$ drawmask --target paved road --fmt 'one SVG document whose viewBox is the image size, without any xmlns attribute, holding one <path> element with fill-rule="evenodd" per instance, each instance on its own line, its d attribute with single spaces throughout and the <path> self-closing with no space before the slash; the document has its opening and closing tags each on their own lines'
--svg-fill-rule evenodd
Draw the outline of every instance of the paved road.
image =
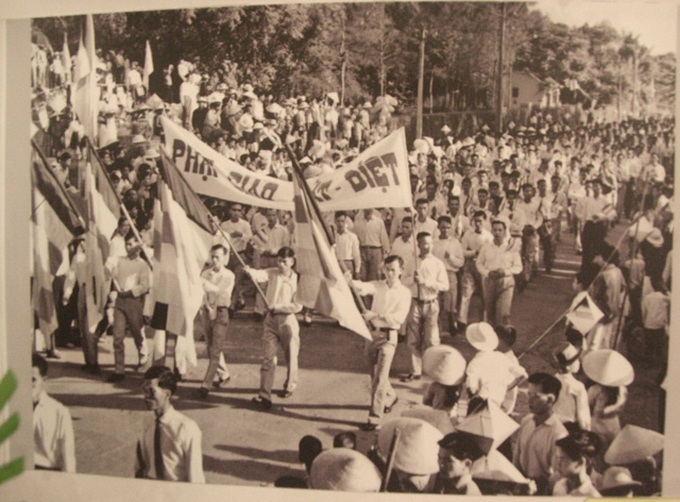
<svg viewBox="0 0 680 502">
<path fill-rule="evenodd" d="M 268 413 L 257 411 L 249 405 L 258 388 L 261 326 L 244 313 L 238 313 L 232 323 L 229 339 L 229 363 L 233 378 L 225 388 L 212 392 L 206 401 L 197 400 L 196 393 L 207 366 L 204 343 L 198 342 L 199 366 L 191 370 L 181 385 L 174 403 L 177 408 L 197 421 L 203 433 L 204 467 L 208 483 L 259 485 L 273 483 L 277 477 L 287 474 L 302 474 L 302 467 L 297 461 L 297 444 L 302 435 L 313 434 L 320 438 L 325 447 L 331 447 L 334 434 L 349 430 L 357 432 L 360 450 L 365 451 L 374 442 L 375 434 L 359 431 L 356 424 L 366 421 L 370 382 L 363 353 L 363 339 L 322 319 L 301 331 L 300 386 L 292 398 L 276 401 L 276 409 Z M 78 349 L 65 349 L 62 361 L 51 363 L 48 387 L 50 393 L 70 408 L 74 419 L 78 472 L 131 477 L 133 473 L 136 439 L 146 425 L 153 421 L 151 413 L 146 411 L 141 395 L 141 374 L 130 373 L 125 381 L 115 386 L 81 372 L 82 356 Z M 571 281 L 581 259 L 573 253 L 573 236 L 563 232 L 554 269 L 550 274 L 541 273 L 523 293 L 515 296 L 512 319 L 520 334 L 514 351 L 521 353 L 567 308 L 572 297 Z M 630 389 L 630 395 L 623 421 L 657 429 L 658 388 L 653 384 L 654 368 L 636 368 L 639 374 Z M 545 356 L 564 334 L 561 323 L 521 360 L 528 371 L 552 371 Z M 402 385 L 395 377 L 393 383 L 400 400 L 392 413 L 397 416 L 406 408 L 420 403 L 427 381 Z M 113 365 L 112 339 L 107 337 L 100 343 L 100 360 L 107 373 Z M 393 377 L 408 370 L 408 354 L 405 346 L 399 345 L 393 366 Z M 453 337 L 446 335 L 442 341 L 457 347 L 469 359 L 472 350 L 461 336 Z M 515 419 L 526 413 L 525 389 L 521 386 Z M 129 338 L 126 343 L 129 364 L 137 361 L 132 342 Z M 279 368 L 275 385 L 279 389 L 285 377 L 284 368 Z M 621 225 L 611 233 L 610 241 L 614 243 L 623 229 Z"/>
</svg>

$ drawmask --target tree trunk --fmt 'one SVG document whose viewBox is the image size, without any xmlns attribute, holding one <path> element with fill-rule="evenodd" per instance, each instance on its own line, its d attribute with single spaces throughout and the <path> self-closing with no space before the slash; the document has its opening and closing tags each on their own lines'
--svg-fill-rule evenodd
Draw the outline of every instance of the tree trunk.
<svg viewBox="0 0 680 502">
<path fill-rule="evenodd" d="M 380 65 L 379 73 L 380 85 L 380 95 L 384 97 L 385 95 L 386 66 L 385 61 L 385 4 L 381 2 L 380 6 L 381 10 L 380 17 L 380 47 L 379 51 Z"/>
<path fill-rule="evenodd" d="M 341 87 L 340 106 L 344 108 L 345 96 L 345 85 L 346 73 L 347 59 L 345 43 L 346 43 L 346 29 L 345 20 L 343 14 L 342 25 L 342 34 L 340 51 L 341 63 Z"/>
<path fill-rule="evenodd" d="M 501 5 L 501 13 L 499 25 L 499 37 L 498 58 L 497 81 L 497 101 L 496 105 L 497 125 L 496 123 L 497 134 L 501 134 L 503 127 L 503 100 L 504 60 L 504 49 L 506 4 L 503 2 Z"/>
<path fill-rule="evenodd" d="M 430 75 L 429 88 L 429 113 L 432 114 L 433 112 L 433 108 L 434 104 L 433 99 L 433 85 L 434 77 L 432 71 Z"/>
<path fill-rule="evenodd" d="M 423 138 L 423 110 L 424 88 L 423 90 L 424 82 L 424 69 L 425 49 L 426 31 L 424 25 L 421 30 L 419 53 L 419 63 L 417 91 L 417 110 L 416 133 L 417 138 Z"/>
<path fill-rule="evenodd" d="M 633 117 L 637 117 L 637 109 L 638 87 L 638 51 L 636 47 L 633 52 L 633 89 L 632 96 L 631 109 Z"/>
</svg>

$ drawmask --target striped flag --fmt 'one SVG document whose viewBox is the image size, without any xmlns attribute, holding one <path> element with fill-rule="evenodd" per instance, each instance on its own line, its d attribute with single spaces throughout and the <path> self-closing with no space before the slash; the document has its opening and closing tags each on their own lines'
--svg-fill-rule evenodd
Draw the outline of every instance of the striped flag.
<svg viewBox="0 0 680 502">
<path fill-rule="evenodd" d="M 92 164 L 87 162 L 84 169 L 84 196 L 86 203 L 88 223 L 88 231 L 85 237 L 85 248 L 87 252 L 87 279 L 86 286 L 88 319 L 90 323 L 89 329 L 93 332 L 104 313 L 108 294 L 110 290 L 110 280 L 107 276 L 104 264 L 109 255 L 109 247 L 110 239 L 117 227 L 117 217 L 111 210 L 97 187 L 97 182 Z"/>
<path fill-rule="evenodd" d="M 294 191 L 296 256 L 296 270 L 299 275 L 297 299 L 300 303 L 338 321 L 344 327 L 371 341 L 371 335 L 355 303 L 348 285 L 340 269 L 339 263 L 322 230 L 322 223 L 312 208 L 307 194 L 296 172 L 293 179 Z"/>
<path fill-rule="evenodd" d="M 151 326 L 155 329 L 161 329 L 185 337 L 187 360 L 193 365 L 197 365 L 193 329 L 193 322 L 200 308 L 204 293 L 200 274 L 209 254 L 213 232 L 207 210 L 181 177 L 176 168 L 167 157 L 163 156 L 162 169 L 164 178 L 158 182 L 159 199 L 155 202 L 154 215 L 154 246 L 152 299 L 153 311 Z M 201 224 L 207 224 L 209 231 Z"/>
<path fill-rule="evenodd" d="M 33 142 L 32 161 L 32 225 L 33 267 L 32 305 L 38 316 L 40 331 L 49 336 L 58 326 L 55 308 L 55 298 L 52 284 L 65 257 L 65 250 L 75 235 L 82 233 L 84 226 L 83 220 L 77 212 L 61 184 L 50 167 L 46 163 L 37 146 Z"/>
</svg>

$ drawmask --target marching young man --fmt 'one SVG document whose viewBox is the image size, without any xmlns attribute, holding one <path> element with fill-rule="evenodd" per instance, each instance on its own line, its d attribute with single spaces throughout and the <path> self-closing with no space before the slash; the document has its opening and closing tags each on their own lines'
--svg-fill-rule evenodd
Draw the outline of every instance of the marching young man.
<svg viewBox="0 0 680 502">
<path fill-rule="evenodd" d="M 371 405 L 367 424 L 362 425 L 362 429 L 370 431 L 377 429 L 384 413 L 389 413 L 398 399 L 389 381 L 389 372 L 396 348 L 399 328 L 408 315 L 411 301 L 411 295 L 409 289 L 401 283 L 400 279 L 403 268 L 403 261 L 399 256 L 391 255 L 384 260 L 383 269 L 385 280 L 368 282 L 350 281 L 351 286 L 361 295 L 373 295 L 372 309 L 363 312 L 363 317 L 372 327 L 371 334 L 373 338 L 372 342 L 366 342 L 366 349 L 371 370 L 372 381 L 371 394 Z"/>
<path fill-rule="evenodd" d="M 261 380 L 259 394 L 252 399 L 253 403 L 266 410 L 270 410 L 272 406 L 272 391 L 277 363 L 277 355 L 278 345 L 282 346 L 286 355 L 288 366 L 287 376 L 283 390 L 279 395 L 284 398 L 290 397 L 297 386 L 298 376 L 298 356 L 300 343 L 299 334 L 300 328 L 295 314 L 301 310 L 302 306 L 296 302 L 296 295 L 298 278 L 293 269 L 295 261 L 294 251 L 289 247 L 282 247 L 277 254 L 277 267 L 258 270 L 246 267 L 246 271 L 256 282 L 267 282 L 266 296 L 269 307 L 264 320 L 264 330 L 263 341 L 264 351 L 261 369 Z"/>
</svg>

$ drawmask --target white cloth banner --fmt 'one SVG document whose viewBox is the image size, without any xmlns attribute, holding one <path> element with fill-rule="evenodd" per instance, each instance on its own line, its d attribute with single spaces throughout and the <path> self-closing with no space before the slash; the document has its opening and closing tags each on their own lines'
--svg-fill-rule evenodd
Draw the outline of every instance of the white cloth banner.
<svg viewBox="0 0 680 502">
<path fill-rule="evenodd" d="M 364 151 L 349 164 L 328 174 L 308 179 L 308 183 L 322 211 L 348 210 L 381 207 L 408 207 L 412 205 L 405 134 L 404 130 L 400 129 Z M 196 193 L 224 200 L 261 207 L 293 211 L 293 183 L 254 172 L 221 155 L 190 132 L 163 116 L 162 121 L 166 140 L 165 147 L 167 153 L 192 188 Z"/>
</svg>

